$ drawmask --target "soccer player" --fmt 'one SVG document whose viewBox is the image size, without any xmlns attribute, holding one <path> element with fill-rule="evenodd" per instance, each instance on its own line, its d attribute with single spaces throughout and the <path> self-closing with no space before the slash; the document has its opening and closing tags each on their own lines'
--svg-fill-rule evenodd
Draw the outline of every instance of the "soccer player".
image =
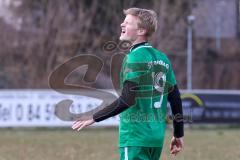
<svg viewBox="0 0 240 160">
<path fill-rule="evenodd" d="M 130 41 L 132 46 L 129 52 L 123 61 L 120 76 L 120 81 L 122 89 L 122 92 L 119 98 L 111 104 L 94 114 L 92 119 L 86 120 L 76 120 L 71 128 L 79 130 L 96 122 L 99 122 L 113 116 L 120 114 L 119 139 L 119 151 L 121 160 L 159 160 L 163 146 L 166 124 L 167 100 L 169 101 L 173 115 L 173 124 L 174 130 L 171 142 L 170 149 L 171 154 L 175 155 L 183 149 L 183 140 L 184 132 L 182 106 L 180 95 L 170 61 L 165 54 L 152 47 L 148 42 L 149 37 L 154 33 L 157 27 L 157 16 L 155 11 L 137 8 L 124 9 L 125 19 L 121 25 L 122 32 L 121 33 L 120 40 Z"/>
</svg>

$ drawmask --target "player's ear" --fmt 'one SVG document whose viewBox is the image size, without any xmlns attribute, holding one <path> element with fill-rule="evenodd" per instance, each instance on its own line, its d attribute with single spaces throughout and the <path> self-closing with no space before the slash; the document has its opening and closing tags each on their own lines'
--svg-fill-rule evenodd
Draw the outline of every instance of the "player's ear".
<svg viewBox="0 0 240 160">
<path fill-rule="evenodd" d="M 146 29 L 140 28 L 138 30 L 138 35 L 142 36 L 146 35 L 147 31 Z"/>
</svg>

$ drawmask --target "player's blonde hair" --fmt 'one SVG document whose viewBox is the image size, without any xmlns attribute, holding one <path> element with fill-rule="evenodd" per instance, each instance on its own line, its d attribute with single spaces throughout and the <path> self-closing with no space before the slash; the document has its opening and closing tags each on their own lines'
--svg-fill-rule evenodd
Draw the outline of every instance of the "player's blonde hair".
<svg viewBox="0 0 240 160">
<path fill-rule="evenodd" d="M 140 21 L 139 20 L 138 27 L 141 28 L 146 29 L 146 36 L 149 37 L 156 31 L 157 27 L 157 15 L 155 11 L 151 10 L 144 9 L 140 8 L 130 8 L 128 9 L 123 11 L 125 15 L 132 15 L 138 17 Z"/>
</svg>

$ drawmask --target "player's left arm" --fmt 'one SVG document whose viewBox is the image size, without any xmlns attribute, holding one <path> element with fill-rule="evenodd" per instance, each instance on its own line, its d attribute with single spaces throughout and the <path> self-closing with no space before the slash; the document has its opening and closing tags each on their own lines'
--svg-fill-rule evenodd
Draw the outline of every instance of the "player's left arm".
<svg viewBox="0 0 240 160">
<path fill-rule="evenodd" d="M 173 116 L 173 125 L 174 131 L 170 146 L 170 148 L 171 154 L 175 155 L 183 149 L 183 145 L 184 127 L 184 121 L 183 116 L 182 103 L 179 90 L 177 85 L 174 85 L 168 95 L 168 100 L 170 104 Z"/>
<path fill-rule="evenodd" d="M 107 106 L 101 110 L 95 113 L 91 119 L 87 120 L 78 120 L 73 123 L 72 128 L 72 129 L 76 130 L 75 129 L 79 131 L 80 130 L 88 126 L 93 124 L 93 123 L 102 121 L 106 119 L 114 116 L 124 111 L 135 104 L 135 100 L 136 92 L 138 88 L 138 84 L 134 82 L 129 81 L 125 81 L 124 83 L 122 92 L 120 97 L 111 104 Z"/>
</svg>

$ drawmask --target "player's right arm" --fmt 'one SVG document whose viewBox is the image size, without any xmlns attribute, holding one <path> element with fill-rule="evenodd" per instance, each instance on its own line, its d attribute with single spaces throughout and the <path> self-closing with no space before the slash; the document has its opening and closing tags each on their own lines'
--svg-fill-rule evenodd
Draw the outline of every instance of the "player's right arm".
<svg viewBox="0 0 240 160">
<path fill-rule="evenodd" d="M 176 84 L 171 88 L 170 94 L 169 92 L 168 96 L 168 100 L 170 104 L 173 116 L 173 125 L 174 131 L 170 146 L 170 150 L 171 154 L 175 155 L 183 149 L 183 145 L 184 145 L 183 141 L 184 131 L 183 114 L 182 107 L 182 103 L 179 90 Z"/>
<path fill-rule="evenodd" d="M 174 133 L 174 137 L 179 138 L 184 136 L 184 129 L 183 116 L 182 103 L 179 90 L 177 85 L 174 85 L 171 89 L 170 93 L 168 95 L 168 100 L 170 104 L 173 116 L 173 123 Z"/>
</svg>

